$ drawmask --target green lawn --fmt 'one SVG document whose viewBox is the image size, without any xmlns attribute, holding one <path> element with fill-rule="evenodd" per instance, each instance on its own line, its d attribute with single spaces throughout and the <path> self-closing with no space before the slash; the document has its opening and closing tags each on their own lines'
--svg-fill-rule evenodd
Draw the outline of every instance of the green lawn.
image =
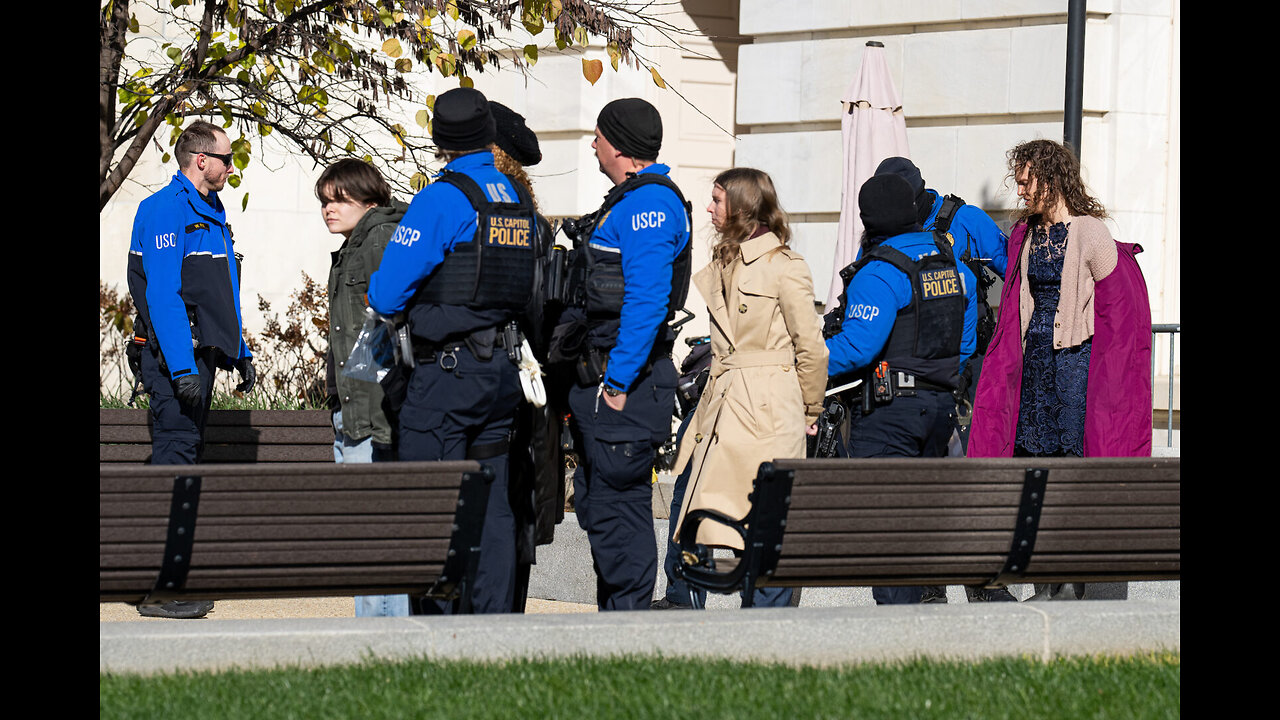
<svg viewBox="0 0 1280 720">
<path fill-rule="evenodd" d="M 1069 658 L 1045 664 L 1032 660 L 1001 659 L 974 663 L 921 661 L 892 665 L 868 665 L 823 669 L 715 661 L 645 658 L 514 661 L 503 664 L 416 661 L 306 670 L 180 674 L 154 677 L 103 674 L 100 679 L 100 718 L 307 718 L 584 718 L 682 720 L 689 718 L 959 718 L 1028 720 L 1036 714 L 1068 718 L 1177 718 L 1180 714 L 1180 654 L 1129 657 Z"/>
</svg>

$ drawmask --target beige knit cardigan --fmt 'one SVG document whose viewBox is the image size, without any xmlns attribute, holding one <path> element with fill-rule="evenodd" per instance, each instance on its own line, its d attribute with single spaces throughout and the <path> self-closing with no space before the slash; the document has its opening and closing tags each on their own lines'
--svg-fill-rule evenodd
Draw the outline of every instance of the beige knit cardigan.
<svg viewBox="0 0 1280 720">
<path fill-rule="evenodd" d="M 1079 346 L 1094 335 L 1094 284 L 1112 273 L 1117 263 L 1117 247 L 1104 222 L 1091 216 L 1070 216 L 1058 305 L 1054 320 L 1054 350 Z M 1021 248 L 1020 270 L 1021 282 L 1019 303 L 1022 340 L 1024 344 L 1034 305 L 1028 280 L 1028 262 L 1031 243 L 1031 233 L 1029 229 Z"/>
</svg>

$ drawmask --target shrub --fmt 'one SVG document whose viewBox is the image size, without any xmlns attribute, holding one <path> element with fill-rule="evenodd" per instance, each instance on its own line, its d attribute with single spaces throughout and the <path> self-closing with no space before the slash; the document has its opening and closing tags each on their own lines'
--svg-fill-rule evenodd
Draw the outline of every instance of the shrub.
<svg viewBox="0 0 1280 720">
<path fill-rule="evenodd" d="M 293 292 L 283 322 L 263 297 L 258 294 L 258 309 L 265 318 L 264 328 L 258 337 L 246 330 L 245 340 L 253 355 L 258 380 L 255 388 L 247 396 L 233 389 L 240 380 L 237 372 L 220 372 L 215 375 L 214 407 L 295 409 L 320 408 L 325 404 L 325 378 L 328 329 L 327 289 L 302 272 L 302 288 Z M 102 407 L 125 407 L 132 391 L 133 378 L 125 356 L 125 347 L 132 333 L 135 308 L 128 292 L 121 294 L 100 280 L 100 402 Z M 146 397 L 141 393 L 134 405 L 146 407 Z"/>
</svg>

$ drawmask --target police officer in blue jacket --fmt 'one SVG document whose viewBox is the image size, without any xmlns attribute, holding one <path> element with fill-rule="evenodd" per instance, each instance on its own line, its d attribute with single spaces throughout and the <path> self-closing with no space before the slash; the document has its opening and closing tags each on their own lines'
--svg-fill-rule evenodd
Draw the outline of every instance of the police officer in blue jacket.
<svg viewBox="0 0 1280 720">
<path fill-rule="evenodd" d="M 924 229 L 947 233 L 953 243 L 953 251 L 958 261 L 965 264 L 978 280 L 977 299 L 976 348 L 965 364 L 958 393 L 967 405 L 971 409 L 984 356 L 995 327 L 995 315 L 990 305 L 989 291 L 995 280 L 984 274 L 984 267 L 1003 280 L 1007 263 L 1007 236 L 983 210 L 954 195 L 943 195 L 927 187 L 920 170 L 911 160 L 901 157 L 890 157 L 879 163 L 875 175 L 893 174 L 903 178 L 912 186 L 918 216 Z M 969 601 L 1016 601 L 1005 588 L 988 588 L 983 585 L 966 586 L 966 595 Z M 957 433 L 962 451 L 966 450 L 969 433 L 968 413 L 962 413 Z M 924 602 L 946 602 L 945 587 L 926 587 Z"/>
<path fill-rule="evenodd" d="M 180 168 L 167 186 L 142 201 L 135 217 L 128 260 L 128 288 L 138 308 L 130 356 L 140 364 L 137 371 L 149 396 L 153 421 L 151 465 L 187 465 L 201 462 L 204 430 L 211 402 L 214 371 L 237 369 L 242 379 L 235 389 L 248 393 L 256 383 L 256 373 L 243 337 L 240 306 L 240 255 L 234 251 L 233 236 L 219 195 L 232 170 L 231 144 L 222 128 L 198 120 L 184 131 L 174 148 Z M 158 605 L 141 605 L 140 614 L 159 617 L 203 617 L 214 605 L 208 601 L 176 601 Z"/>
<path fill-rule="evenodd" d="M 953 250 L 959 262 L 974 260 L 989 268 L 1003 280 L 1007 262 L 1007 236 L 983 210 L 954 195 L 943 196 L 935 190 L 927 188 L 920 171 L 910 159 L 894 156 L 883 160 L 875 170 L 875 175 L 894 174 L 908 181 L 913 189 L 918 218 L 924 230 L 935 230 L 952 235 L 954 240 Z"/>
<path fill-rule="evenodd" d="M 444 92 L 435 102 L 432 138 L 446 164 L 435 180 L 414 197 L 369 281 L 368 305 L 387 318 L 405 313 L 413 346 L 414 364 L 398 419 L 398 456 L 401 461 L 477 460 L 494 470 L 481 541 L 481 558 L 471 594 L 475 613 L 511 612 L 516 590 L 516 523 L 508 498 L 508 446 L 517 407 L 523 396 L 516 363 L 522 336 L 516 325 L 533 292 L 535 212 L 527 189 L 496 169 L 489 144 L 495 141 L 495 122 L 484 94 L 468 87 Z M 457 613 L 460 606 L 417 598 L 412 603 L 415 614 Z"/>
<path fill-rule="evenodd" d="M 975 348 L 976 280 L 965 264 L 957 262 L 945 236 L 921 230 L 909 183 L 890 173 L 869 178 L 859 191 L 860 213 L 866 229 L 858 259 L 842 275 L 852 274 L 843 293 L 843 322 L 838 334 L 828 338 L 829 372 L 839 385 L 861 377 L 860 397 L 849 406 L 850 428 L 847 451 L 849 457 L 944 457 L 955 423 L 955 390 L 963 364 Z M 878 604 L 920 603 L 924 589 L 920 587 L 875 587 L 872 594 Z"/>
<path fill-rule="evenodd" d="M 887 157 L 877 168 L 875 175 L 894 174 L 906 180 L 912 186 L 918 218 L 924 230 L 934 230 L 948 235 L 953 244 L 953 251 L 958 261 L 965 264 L 979 281 L 977 290 L 978 314 L 976 329 L 976 347 L 962 378 L 961 391 L 971 407 L 982 359 L 994 331 L 995 317 L 989 302 L 988 292 L 995 280 L 984 275 L 984 267 L 1000 278 L 1004 278 L 1007 262 L 1007 236 L 983 210 L 952 194 L 943 195 L 927 187 L 917 166 L 909 158 Z M 967 448 L 968 426 L 966 421 L 960 429 L 961 444 Z"/>
<path fill-rule="evenodd" d="M 651 476 L 657 448 L 670 437 L 677 376 L 670 352 L 677 333 L 668 326 L 686 299 L 690 277 L 691 207 L 668 176 L 669 167 L 656 162 L 662 139 L 662 120 L 655 107 L 640 98 L 610 101 L 599 113 L 593 146 L 601 171 L 615 184 L 574 250 L 571 272 L 571 303 L 553 337 L 553 358 L 570 356 L 576 367 L 576 382 L 569 391 L 573 435 L 581 464 L 573 488 L 578 522 L 588 534 L 597 581 L 597 603 L 601 610 L 647 609 L 653 596 L 658 566 L 653 520 Z M 565 328 L 576 340 L 565 349 Z"/>
</svg>

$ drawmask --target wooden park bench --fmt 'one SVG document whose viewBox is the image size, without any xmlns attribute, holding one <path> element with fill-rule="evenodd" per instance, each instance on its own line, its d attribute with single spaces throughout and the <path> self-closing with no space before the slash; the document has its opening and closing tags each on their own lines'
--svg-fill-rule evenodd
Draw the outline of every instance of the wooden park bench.
<svg viewBox="0 0 1280 720">
<path fill-rule="evenodd" d="M 748 605 L 755 587 L 952 585 L 1177 580 L 1180 572 L 1180 458 L 1067 458 L 791 459 L 762 464 L 755 478 L 750 514 L 741 521 L 710 510 L 692 510 L 681 527 L 679 542 L 682 552 L 677 572 L 695 586 L 723 594 L 745 589 Z M 742 558 L 720 558 L 695 540 L 698 526 L 707 520 L 730 526 L 744 538 Z"/>
<path fill-rule="evenodd" d="M 329 410 L 211 410 L 208 420 L 205 435 L 204 463 L 243 463 L 332 462 L 334 434 Z M 100 409 L 100 462 L 142 464 L 148 462 L 151 452 L 150 411 L 137 409 Z"/>
<path fill-rule="evenodd" d="M 492 472 L 475 461 L 354 464 L 319 463 L 170 466 L 100 465 L 100 602 L 154 603 L 172 600 L 402 594 L 461 599 L 464 612 L 468 607 Z"/>
<path fill-rule="evenodd" d="M 147 410 L 101 409 L 100 414 L 100 601 L 105 602 L 153 603 L 171 600 L 403 594 L 459 599 L 467 610 L 492 472 L 473 461 L 358 464 L 334 464 L 332 447 L 334 435 L 328 410 L 211 410 L 201 466 L 147 466 L 152 451 Z"/>
</svg>

